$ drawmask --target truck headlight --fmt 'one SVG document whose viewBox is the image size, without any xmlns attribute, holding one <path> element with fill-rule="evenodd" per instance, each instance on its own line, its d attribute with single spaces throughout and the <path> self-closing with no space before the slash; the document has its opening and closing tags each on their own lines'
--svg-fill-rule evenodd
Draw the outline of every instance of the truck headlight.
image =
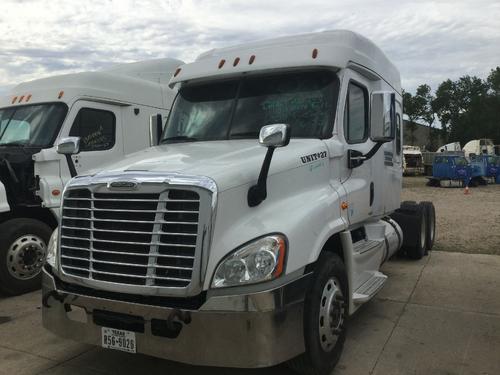
<svg viewBox="0 0 500 375">
<path fill-rule="evenodd" d="M 273 279 L 278 277 L 283 273 L 286 251 L 286 238 L 282 235 L 276 234 L 260 238 L 249 243 L 240 248 L 221 261 L 216 270 L 212 283 L 212 287 L 216 288 L 256 283 Z"/>
<path fill-rule="evenodd" d="M 52 268 L 57 269 L 57 261 L 58 239 L 58 229 L 56 228 L 50 238 L 47 249 L 47 254 L 46 261 Z"/>
</svg>

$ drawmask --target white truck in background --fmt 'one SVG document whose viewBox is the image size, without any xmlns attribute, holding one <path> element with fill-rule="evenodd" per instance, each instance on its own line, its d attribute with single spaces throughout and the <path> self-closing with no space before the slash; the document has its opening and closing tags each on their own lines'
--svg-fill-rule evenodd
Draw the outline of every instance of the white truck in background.
<svg viewBox="0 0 500 375">
<path fill-rule="evenodd" d="M 403 173 L 406 175 L 418 175 L 424 173 L 424 164 L 423 155 L 421 150 L 419 146 L 403 145 Z"/>
<path fill-rule="evenodd" d="M 169 85 L 180 87 L 159 145 L 137 153 L 98 172 L 71 179 L 63 193 L 61 226 L 51 237 L 46 265 L 43 269 L 43 324 L 47 329 L 60 336 L 111 349 L 147 354 L 199 366 L 263 367 L 288 362 L 293 369 L 304 374 L 329 374 L 339 359 L 345 339 L 348 317 L 377 293 L 387 280 L 379 267 L 402 247 L 410 257 L 418 259 L 432 248 L 435 221 L 432 204 L 400 203 L 402 181 L 401 90 L 399 72 L 378 47 L 362 36 L 348 31 L 331 31 L 263 41 L 210 51 L 177 70 Z"/>
<path fill-rule="evenodd" d="M 476 155 L 483 155 L 481 154 L 494 155 L 495 153 L 495 145 L 491 139 L 476 139 L 470 141 L 465 144 L 462 150 L 465 154 L 466 157 L 470 157 Z"/>
<path fill-rule="evenodd" d="M 460 143 L 461 142 L 453 142 L 444 145 L 438 148 L 436 152 L 438 153 L 445 152 L 458 152 L 462 151 L 462 149 Z"/>
<path fill-rule="evenodd" d="M 58 221 L 58 214 L 64 185 L 73 176 L 121 159 L 128 154 L 150 146 L 150 116 L 157 113 L 167 116 L 175 94 L 166 84 L 182 61 L 172 59 L 159 59 L 135 63 L 119 65 L 103 71 L 61 75 L 20 84 L 0 100 L 0 291 L 10 294 L 18 294 L 41 287 L 41 268 L 46 255 L 47 243 Z M 59 154 L 69 150 L 75 154 L 71 155 Z"/>
</svg>

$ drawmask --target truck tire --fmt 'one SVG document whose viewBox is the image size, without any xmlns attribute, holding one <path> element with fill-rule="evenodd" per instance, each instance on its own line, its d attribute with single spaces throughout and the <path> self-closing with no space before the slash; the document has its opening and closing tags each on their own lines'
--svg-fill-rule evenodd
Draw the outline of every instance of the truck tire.
<svg viewBox="0 0 500 375">
<path fill-rule="evenodd" d="M 420 204 L 424 207 L 426 218 L 426 250 L 427 252 L 432 250 L 435 239 L 435 233 L 436 228 L 435 221 L 435 208 L 432 202 L 428 201 L 422 201 Z"/>
<path fill-rule="evenodd" d="M 17 295 L 38 289 L 41 285 L 41 269 L 45 260 L 47 251 L 47 244 L 53 230 L 46 224 L 38 220 L 27 218 L 10 219 L 4 223 L 0 224 L 0 291 L 9 295 Z"/>
<path fill-rule="evenodd" d="M 419 260 L 426 254 L 426 228 L 427 230 L 425 210 L 423 205 L 412 202 L 402 202 L 401 207 L 392 214 L 390 215 L 400 226 L 403 232 L 403 238 L 402 251 L 406 253 L 409 258 Z"/>
<path fill-rule="evenodd" d="M 318 261 L 314 276 L 307 292 L 304 307 L 304 340 L 306 352 L 286 363 L 291 369 L 300 374 L 307 375 L 324 375 L 329 374 L 338 362 L 343 349 L 346 335 L 348 306 L 348 291 L 346 270 L 344 264 L 338 255 L 327 252 L 321 255 Z"/>
</svg>

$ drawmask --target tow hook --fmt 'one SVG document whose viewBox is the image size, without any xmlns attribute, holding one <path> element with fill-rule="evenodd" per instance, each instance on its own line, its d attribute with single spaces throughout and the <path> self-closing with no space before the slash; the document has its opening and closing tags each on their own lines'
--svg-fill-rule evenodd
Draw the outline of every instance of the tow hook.
<svg viewBox="0 0 500 375">
<path fill-rule="evenodd" d="M 190 312 L 186 311 L 182 311 L 175 309 L 171 311 L 166 320 L 158 319 L 152 319 L 151 324 L 152 333 L 155 335 L 170 338 L 177 338 L 182 330 L 184 324 L 186 325 L 191 323 L 191 316 Z"/>
<path fill-rule="evenodd" d="M 48 303 L 49 298 L 52 297 L 57 301 L 61 303 L 63 303 L 67 295 L 65 294 L 58 293 L 56 290 L 53 290 L 47 293 L 42 296 L 42 303 L 43 307 L 49 308 L 51 307 Z"/>
</svg>

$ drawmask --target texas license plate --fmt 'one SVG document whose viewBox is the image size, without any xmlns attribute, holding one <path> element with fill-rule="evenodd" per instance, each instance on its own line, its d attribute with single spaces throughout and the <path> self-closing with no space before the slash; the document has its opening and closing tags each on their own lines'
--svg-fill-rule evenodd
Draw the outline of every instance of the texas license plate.
<svg viewBox="0 0 500 375">
<path fill-rule="evenodd" d="M 136 353 L 136 343 L 135 332 L 126 331 L 112 328 L 102 327 L 102 347 L 105 348 L 118 350 L 130 353 Z"/>
</svg>

